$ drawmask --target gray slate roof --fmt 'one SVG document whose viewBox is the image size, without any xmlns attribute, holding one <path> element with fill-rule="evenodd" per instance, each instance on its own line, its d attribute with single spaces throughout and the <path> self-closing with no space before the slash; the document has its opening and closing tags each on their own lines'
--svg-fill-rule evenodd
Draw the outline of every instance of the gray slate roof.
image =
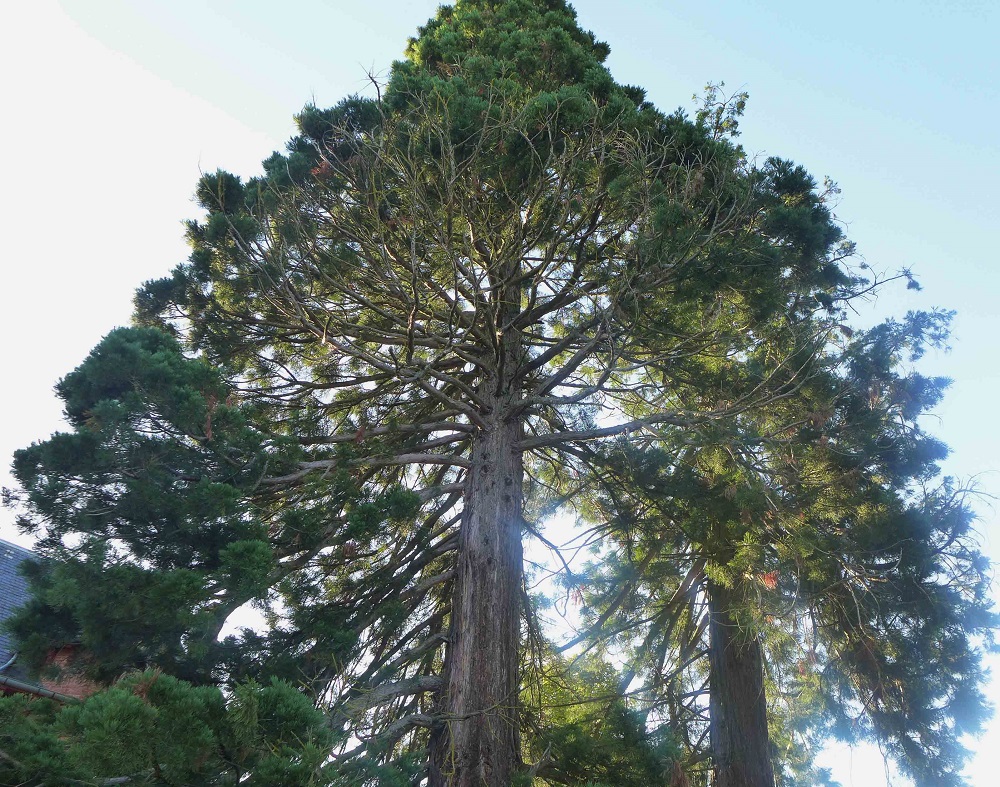
<svg viewBox="0 0 1000 787">
<path fill-rule="evenodd" d="M 25 604 L 29 599 L 30 595 L 27 580 L 17 569 L 21 562 L 34 557 L 32 552 L 24 548 L 0 539 L 0 622 L 4 621 L 18 608 Z M 16 644 L 10 634 L 0 628 L 0 667 L 14 655 Z"/>
</svg>

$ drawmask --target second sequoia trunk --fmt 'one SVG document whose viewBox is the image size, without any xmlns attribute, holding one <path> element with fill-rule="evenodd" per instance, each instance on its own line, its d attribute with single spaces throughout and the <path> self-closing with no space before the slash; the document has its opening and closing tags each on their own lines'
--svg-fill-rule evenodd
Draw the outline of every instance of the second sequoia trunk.
<svg viewBox="0 0 1000 787">
<path fill-rule="evenodd" d="M 713 761 L 714 787 L 775 787 L 767 720 L 767 706 L 764 685 L 763 654 L 757 633 L 742 631 L 732 612 L 732 597 L 729 591 L 713 583 L 709 586 L 710 740 Z"/>
</svg>

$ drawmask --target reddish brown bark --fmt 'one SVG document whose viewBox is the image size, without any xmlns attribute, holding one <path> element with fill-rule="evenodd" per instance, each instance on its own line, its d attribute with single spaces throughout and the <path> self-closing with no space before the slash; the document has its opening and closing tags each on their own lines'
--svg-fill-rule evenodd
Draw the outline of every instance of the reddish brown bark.
<svg viewBox="0 0 1000 787">
<path fill-rule="evenodd" d="M 709 586 L 710 739 L 713 761 L 713 787 L 775 787 L 767 720 L 767 709 L 764 683 L 763 654 L 759 638 L 755 633 L 742 630 L 732 615 L 730 592 L 715 584 Z"/>
<path fill-rule="evenodd" d="M 466 503 L 462 521 L 456 583 L 445 668 L 444 717 L 432 740 L 430 787 L 508 787 L 521 762 L 517 712 L 522 556 L 521 529 L 522 469 L 520 452 L 513 448 L 520 436 L 519 425 L 499 423 L 477 437 L 473 448 Z"/>
<path fill-rule="evenodd" d="M 520 625 L 523 562 L 521 532 L 523 492 L 522 424 L 514 409 L 522 395 L 515 377 L 524 350 L 518 330 L 510 328 L 503 333 L 498 327 L 493 373 L 485 376 L 477 391 L 482 424 L 473 438 L 470 467 L 467 472 L 454 593 L 444 668 L 444 685 L 438 705 L 443 714 L 430 739 L 429 787 L 509 787 L 521 764 L 518 705 L 519 699 Z M 515 278 L 516 265 L 492 282 L 502 292 L 495 324 L 506 326 L 519 311 L 521 294 Z"/>
</svg>

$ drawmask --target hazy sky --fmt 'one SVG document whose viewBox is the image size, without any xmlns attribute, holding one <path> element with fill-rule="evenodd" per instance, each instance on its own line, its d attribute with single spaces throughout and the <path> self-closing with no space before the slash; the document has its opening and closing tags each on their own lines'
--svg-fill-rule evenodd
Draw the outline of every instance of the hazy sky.
<svg viewBox="0 0 1000 787">
<path fill-rule="evenodd" d="M 247 176 L 293 132 L 292 115 L 309 100 L 325 106 L 361 90 L 400 56 L 408 36 L 434 12 L 437 3 L 393 0 L 379 2 L 220 0 L 25 0 L 6 4 L 2 16 L 2 142 L 0 331 L 6 380 L 0 392 L 0 457 L 60 429 L 60 409 L 51 389 L 109 329 L 128 322 L 134 288 L 146 279 L 162 276 L 187 256 L 180 221 L 197 213 L 190 197 L 199 172 L 223 167 Z M 994 0 L 797 2 L 670 2 L 586 0 L 576 3 L 581 23 L 611 45 L 610 68 L 618 81 L 644 86 L 650 99 L 663 109 L 693 108 L 692 96 L 711 80 L 751 94 L 741 142 L 752 153 L 793 158 L 820 178 L 828 174 L 844 188 L 837 214 L 873 269 L 889 273 L 911 267 L 925 288 L 921 294 L 895 287 L 857 319 L 938 306 L 958 309 L 952 353 L 928 355 L 921 370 L 954 378 L 952 390 L 929 426 L 954 449 L 945 471 L 977 480 L 985 493 L 1000 495 L 1000 430 L 995 410 L 1000 319 L 995 303 L 1000 292 L 994 234 L 1000 230 L 1000 155 L 996 141 L 1000 118 L 1000 4 Z M 887 779 L 876 751 L 839 749 L 826 757 L 845 787 L 882 787 Z M 973 785 L 997 783 L 991 752 L 1000 752 L 1000 720 L 976 747 L 981 752 L 968 774 Z M 980 527 L 989 554 L 1000 560 L 995 511 L 983 500 Z M 12 526 L 13 514 L 0 510 L 0 537 L 30 545 Z"/>
</svg>

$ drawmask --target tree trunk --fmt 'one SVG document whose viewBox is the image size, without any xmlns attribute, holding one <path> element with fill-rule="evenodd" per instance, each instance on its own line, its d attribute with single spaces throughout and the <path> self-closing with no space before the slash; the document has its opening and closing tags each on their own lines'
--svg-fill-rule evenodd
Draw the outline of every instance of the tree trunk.
<svg viewBox="0 0 1000 787">
<path fill-rule="evenodd" d="M 431 737 L 430 787 L 508 787 L 521 764 L 518 719 L 520 616 L 522 565 L 521 518 L 522 514 L 522 458 L 515 445 L 521 438 L 520 421 L 503 422 L 504 403 L 497 396 L 491 428 L 478 434 L 473 444 L 461 530 L 456 580 L 445 665 L 443 698 L 440 706 L 445 716 Z"/>
<path fill-rule="evenodd" d="M 713 761 L 714 787 L 774 787 L 775 781 L 771 759 L 764 680 L 762 647 L 757 635 L 742 631 L 731 613 L 733 600 L 731 592 L 715 584 L 709 584 L 710 739 Z"/>
</svg>

